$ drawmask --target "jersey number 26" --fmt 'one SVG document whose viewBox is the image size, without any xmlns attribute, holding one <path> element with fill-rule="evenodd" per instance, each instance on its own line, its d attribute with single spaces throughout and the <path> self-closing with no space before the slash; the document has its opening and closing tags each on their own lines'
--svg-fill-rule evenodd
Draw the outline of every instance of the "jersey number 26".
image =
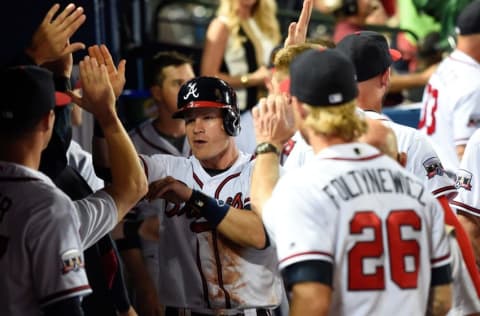
<svg viewBox="0 0 480 316">
<path fill-rule="evenodd" d="M 389 255 L 385 261 L 389 265 L 391 280 L 402 289 L 416 288 L 419 264 L 419 258 L 420 246 L 416 240 L 412 239 L 402 239 L 402 227 L 410 227 L 415 231 L 421 230 L 421 220 L 414 210 L 392 210 L 386 218 L 386 229 L 388 245 L 384 245 L 381 219 L 374 211 L 362 211 L 355 213 L 350 223 L 350 234 L 354 235 L 358 235 L 362 234 L 364 229 L 368 228 L 373 229 L 373 240 L 357 242 L 348 253 L 348 290 L 355 291 L 381 290 L 385 289 L 385 270 L 387 268 L 380 264 L 374 267 L 374 273 L 365 274 L 363 267 L 364 260 L 369 259 L 379 259 L 383 256 L 386 257 L 385 251 L 385 247 L 388 247 Z M 407 257 L 413 259 L 413 269 L 407 272 L 406 265 L 406 261 Z"/>
</svg>

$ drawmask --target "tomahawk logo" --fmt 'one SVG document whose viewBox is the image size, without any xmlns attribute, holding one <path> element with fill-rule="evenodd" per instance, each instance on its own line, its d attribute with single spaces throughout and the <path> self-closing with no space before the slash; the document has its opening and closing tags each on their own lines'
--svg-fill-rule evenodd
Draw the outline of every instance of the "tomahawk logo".
<svg viewBox="0 0 480 316">
<path fill-rule="evenodd" d="M 185 100 L 187 100 L 190 96 L 191 95 L 196 98 L 200 97 L 199 96 L 197 89 L 196 84 L 194 81 L 193 83 L 189 83 L 187 87 L 189 88 L 188 93 L 182 98 Z"/>
</svg>

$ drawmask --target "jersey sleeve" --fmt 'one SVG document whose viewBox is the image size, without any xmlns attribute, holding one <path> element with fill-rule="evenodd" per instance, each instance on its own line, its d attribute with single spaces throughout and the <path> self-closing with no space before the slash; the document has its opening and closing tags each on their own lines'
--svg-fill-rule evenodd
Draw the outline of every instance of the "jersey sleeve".
<svg viewBox="0 0 480 316">
<path fill-rule="evenodd" d="M 144 170 L 149 183 L 160 179 L 165 177 L 169 175 L 173 175 L 173 172 L 169 172 L 173 168 L 180 165 L 179 163 L 181 159 L 186 159 L 183 157 L 175 157 L 170 155 L 160 154 L 159 154 L 149 156 L 145 155 L 140 155 L 140 158 L 143 164 Z"/>
<path fill-rule="evenodd" d="M 451 203 L 452 208 L 462 211 L 474 216 L 480 217 L 480 194 L 478 176 L 480 173 L 480 164 L 478 158 L 480 154 L 480 133 L 476 133 L 470 140 L 466 148 L 460 165 L 460 169 L 457 171 L 456 178 L 456 185 L 459 193 L 455 199 Z"/>
<path fill-rule="evenodd" d="M 288 183 L 300 183 L 288 174 L 280 180 L 270 199 L 267 212 L 271 212 L 271 216 L 275 218 L 275 222 L 274 226 L 276 243 L 280 269 L 282 270 L 289 266 L 302 261 L 319 260 L 332 264 L 333 262 L 333 245 L 332 238 L 333 234 L 332 230 L 334 225 L 329 225 L 329 215 L 319 206 L 324 204 L 319 202 L 318 196 L 310 196 L 311 192 L 304 186 L 296 186 L 288 185 Z"/>
<path fill-rule="evenodd" d="M 114 228 L 118 220 L 118 211 L 115 203 L 112 197 L 105 191 L 101 190 L 81 200 L 74 201 L 75 209 L 80 222 L 80 227 L 79 232 L 83 247 L 83 249 L 87 249 Z"/>
<path fill-rule="evenodd" d="M 476 89 L 471 93 L 460 98 L 455 106 L 452 121 L 456 123 L 454 123 L 454 132 L 453 130 L 455 145 L 465 145 L 474 132 L 480 127 L 480 90 Z"/>
<path fill-rule="evenodd" d="M 31 266 L 34 288 L 38 298 L 40 306 L 43 307 L 66 298 L 85 295 L 91 292 L 84 268 L 84 262 L 82 245 L 75 222 L 74 204 L 65 197 L 56 197 L 47 207 L 39 206 L 42 211 L 37 212 L 30 219 L 27 233 L 26 248 L 30 255 Z"/>
<path fill-rule="evenodd" d="M 450 199 L 456 196 L 457 192 L 453 180 L 449 178 L 443 167 L 437 154 L 429 142 L 423 134 L 415 133 L 410 150 L 409 149 L 407 160 L 408 170 L 412 170 L 414 174 L 419 175 L 428 189 L 435 197 L 446 196 Z"/>
</svg>

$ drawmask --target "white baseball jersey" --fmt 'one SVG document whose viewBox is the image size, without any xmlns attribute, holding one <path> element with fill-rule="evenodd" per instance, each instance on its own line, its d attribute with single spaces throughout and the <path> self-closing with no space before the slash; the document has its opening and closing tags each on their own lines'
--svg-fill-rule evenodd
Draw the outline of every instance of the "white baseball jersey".
<svg viewBox="0 0 480 316">
<path fill-rule="evenodd" d="M 480 125 L 480 64 L 472 58 L 459 50 L 455 50 L 451 55 L 443 60 L 436 71 L 431 77 L 423 95 L 423 106 L 420 119 L 419 128 L 424 134 L 428 136 L 446 169 L 454 172 L 459 166 L 456 150 L 456 145 L 465 145 L 470 137 Z"/>
<path fill-rule="evenodd" d="M 299 131 L 297 131 L 291 139 L 283 146 L 282 151 L 280 157 L 280 162 L 285 170 L 292 170 L 302 166 L 314 157 L 314 152 L 310 145 L 308 145 Z"/>
<path fill-rule="evenodd" d="M 461 316 L 480 313 L 480 301 L 466 265 L 463 259 L 462 254 L 456 239 L 453 227 L 447 226 L 447 237 L 449 241 L 451 253 L 452 284 L 453 290 L 452 308 L 448 314 L 448 316 Z"/>
<path fill-rule="evenodd" d="M 440 205 L 417 178 L 391 159 L 381 154 L 377 149 L 363 143 L 352 143 L 332 146 L 321 151 L 312 161 L 296 171 L 288 173 L 280 179 L 264 209 L 263 216 L 264 223 L 274 231 L 277 250 L 281 269 L 303 261 L 320 260 L 333 267 L 330 315 L 395 315 L 402 311 L 412 315 L 425 315 L 432 274 L 448 277 L 448 266 L 450 259 L 449 245 L 445 234 L 443 211 Z"/>
<path fill-rule="evenodd" d="M 71 140 L 69 147 L 67 151 L 67 164 L 78 172 L 88 184 L 94 192 L 104 187 L 104 181 L 96 176 L 95 171 L 93 166 L 92 157 L 90 153 L 86 151 L 75 141 Z"/>
<path fill-rule="evenodd" d="M 272 246 L 259 250 L 237 246 L 213 229 L 204 218 L 195 218 L 188 209 L 183 209 L 184 205 L 169 204 L 160 212 L 161 222 L 159 248 L 162 252 L 159 261 L 159 277 L 158 281 L 161 303 L 168 306 L 188 308 L 198 312 L 225 309 L 237 310 L 259 307 L 269 308 L 279 305 L 282 295 L 282 281 L 278 274 L 275 250 Z M 210 196 L 223 201 L 236 208 L 250 209 L 250 184 L 253 167 L 251 156 L 241 153 L 234 165 L 227 170 L 215 176 L 210 176 L 202 167 L 199 161 L 193 156 L 188 158 L 166 155 L 142 156 L 149 182 L 165 177 L 169 175 L 183 182 L 190 187 L 201 191 Z"/>
<path fill-rule="evenodd" d="M 457 196 L 450 204 L 452 208 L 457 209 L 475 216 L 480 217 L 480 189 L 479 185 L 480 167 L 479 159 L 480 155 L 480 128 L 472 136 L 467 144 L 460 166 L 456 173 L 456 186 L 459 192 Z"/>
<path fill-rule="evenodd" d="M 91 292 L 84 269 L 82 243 L 78 231 L 80 225 L 71 200 L 55 186 L 47 176 L 37 171 L 12 163 L 0 162 L 0 271 L 0 287 L 2 291 L 0 302 L 3 315 L 25 316 L 40 315 L 40 309 L 48 305 L 73 296 L 82 296 Z"/>
<path fill-rule="evenodd" d="M 364 111 L 366 117 L 377 120 L 383 121 L 386 125 L 392 129 L 396 136 L 398 145 L 398 151 L 407 153 L 407 162 L 405 169 L 416 175 L 420 178 L 431 193 L 436 197 L 445 195 L 450 199 L 457 195 L 457 191 L 453 181 L 445 172 L 438 156 L 425 136 L 417 130 L 410 127 L 393 122 L 386 116 L 373 111 Z"/>
</svg>

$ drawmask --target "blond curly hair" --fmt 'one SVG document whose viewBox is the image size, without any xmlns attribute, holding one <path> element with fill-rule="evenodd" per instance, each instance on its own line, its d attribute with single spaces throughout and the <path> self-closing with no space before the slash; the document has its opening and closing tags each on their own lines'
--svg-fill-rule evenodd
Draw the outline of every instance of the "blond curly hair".
<svg viewBox="0 0 480 316">
<path fill-rule="evenodd" d="M 358 112 L 355 101 L 351 101 L 340 105 L 330 106 L 315 106 L 315 107 L 305 104 L 308 114 L 305 120 L 304 125 L 312 130 L 316 133 L 326 136 L 338 136 L 348 142 L 354 141 L 367 131 L 367 123 L 363 115 Z"/>
<path fill-rule="evenodd" d="M 281 39 L 280 27 L 276 16 L 277 10 L 277 5 L 275 0 L 257 0 L 257 1 L 253 8 L 252 16 L 262 33 L 269 37 L 277 45 Z M 227 18 L 227 25 L 231 31 L 231 35 L 234 40 L 234 45 L 240 45 L 246 40 L 245 36 L 240 35 L 240 30 L 241 20 L 237 13 L 238 5 L 238 0 L 220 0 L 219 6 L 217 10 L 217 16 L 223 16 Z"/>
</svg>

